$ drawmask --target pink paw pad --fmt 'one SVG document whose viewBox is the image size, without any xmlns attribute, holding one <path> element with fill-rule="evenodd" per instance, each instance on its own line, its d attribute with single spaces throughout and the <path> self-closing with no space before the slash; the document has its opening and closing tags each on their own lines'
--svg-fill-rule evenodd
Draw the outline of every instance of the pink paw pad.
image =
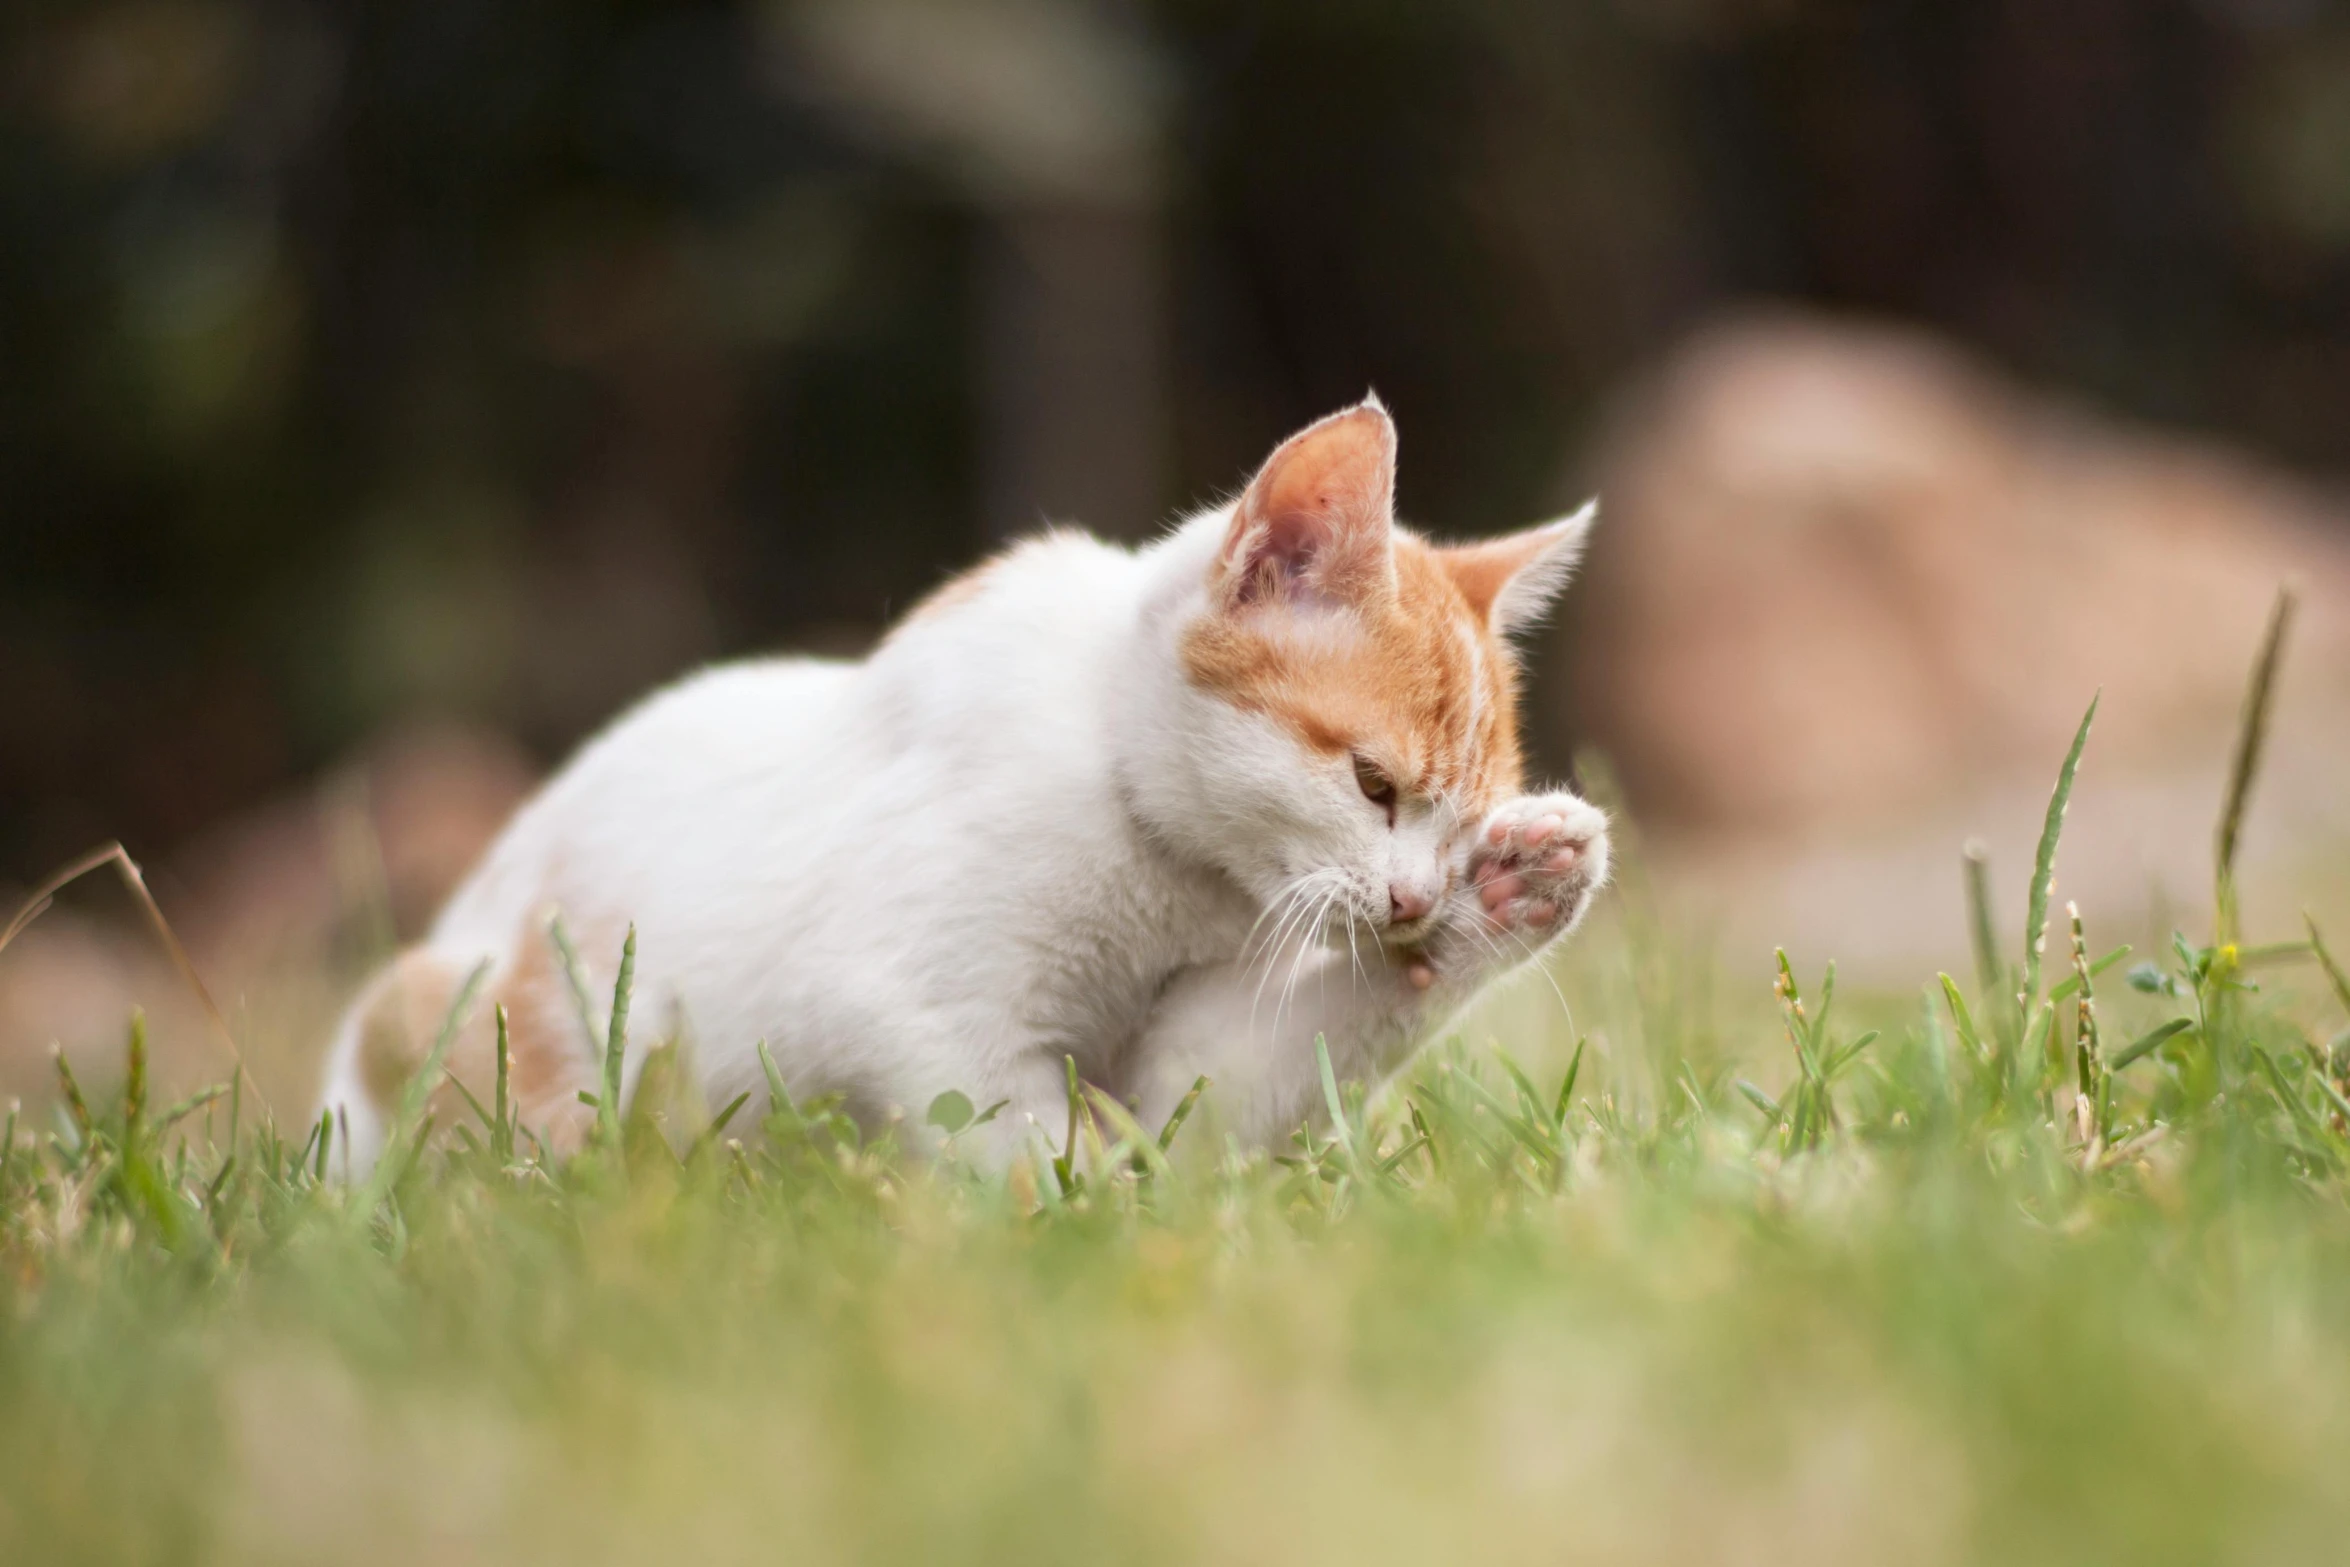
<svg viewBox="0 0 2350 1567">
<path fill-rule="evenodd" d="M 1530 797 L 1502 807 L 1485 827 L 1471 856 L 1469 873 L 1487 920 L 1496 928 L 1546 932 L 1572 922 L 1603 871 L 1605 822 L 1597 811 L 1571 796 Z"/>
</svg>

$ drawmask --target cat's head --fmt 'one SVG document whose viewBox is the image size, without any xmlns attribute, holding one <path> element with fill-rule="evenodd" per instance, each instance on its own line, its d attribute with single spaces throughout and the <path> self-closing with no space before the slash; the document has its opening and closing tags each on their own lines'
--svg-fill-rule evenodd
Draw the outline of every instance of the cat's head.
<svg viewBox="0 0 2350 1567">
<path fill-rule="evenodd" d="M 1177 636 L 1191 800 L 1220 863 L 1268 907 L 1290 896 L 1321 900 L 1397 944 L 1419 937 L 1460 868 L 1465 840 L 1492 807 L 1523 790 L 1513 635 L 1537 621 L 1569 578 L 1594 511 L 1500 538 L 1460 545 L 1432 545 L 1394 522 L 1396 434 L 1390 417 L 1374 398 L 1306 428 L 1277 447 L 1228 514 L 1196 608 Z"/>
</svg>

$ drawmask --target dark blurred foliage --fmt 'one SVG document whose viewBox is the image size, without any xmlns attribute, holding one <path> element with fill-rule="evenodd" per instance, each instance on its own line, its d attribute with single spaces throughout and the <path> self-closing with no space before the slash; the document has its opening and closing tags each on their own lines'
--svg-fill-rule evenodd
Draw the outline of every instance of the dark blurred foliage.
<svg viewBox="0 0 2350 1567">
<path fill-rule="evenodd" d="M 2313 0 L 1458 0 L 1458 4 L 839 0 L 737 5 L 574 0 L 12 2 L 0 26 L 0 871 L 22 876 L 108 834 L 161 850 L 404 714 L 459 713 L 507 728 L 550 755 L 644 686 L 704 658 L 776 645 L 848 646 L 1006 532 L 1051 514 L 1129 536 L 1235 482 L 1279 433 L 1376 385 L 1403 422 L 1406 511 L 1438 532 L 1489 531 L 1556 509 L 1607 393 L 1710 310 L 1759 294 L 1925 319 L 2038 376 L 2150 417 L 2210 426 L 2304 465 L 2331 465 L 2350 414 L 2350 14 Z"/>
</svg>

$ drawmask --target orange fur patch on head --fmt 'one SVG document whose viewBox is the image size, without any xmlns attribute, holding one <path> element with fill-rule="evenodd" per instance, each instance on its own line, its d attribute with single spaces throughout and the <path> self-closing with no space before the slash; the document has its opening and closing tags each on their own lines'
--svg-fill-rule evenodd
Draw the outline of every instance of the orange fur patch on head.
<svg viewBox="0 0 2350 1567">
<path fill-rule="evenodd" d="M 1330 755 L 1359 750 L 1389 773 L 1407 794 L 1443 794 L 1470 817 L 1522 787 L 1515 664 L 1508 650 L 1462 592 L 1436 551 L 1407 533 L 1392 534 L 1393 593 L 1366 603 L 1335 607 L 1275 606 L 1204 615 L 1186 631 L 1179 651 L 1191 683 L 1241 708 L 1273 718 L 1310 748 Z"/>
<path fill-rule="evenodd" d="M 1505 637 L 1527 628 L 1542 616 L 1574 570 L 1596 514 L 1596 501 L 1565 519 L 1495 538 L 1440 548 L 1435 554 L 1477 617 Z"/>
<path fill-rule="evenodd" d="M 1505 635 L 1539 610 L 1570 569 L 1589 515 L 1479 545 L 1435 549 L 1392 523 L 1397 445 L 1392 421 L 1373 399 L 1308 427 L 1277 447 L 1236 504 L 1208 582 L 1210 609 L 1183 635 L 1180 658 L 1193 685 L 1281 723 L 1306 746 L 1327 754 L 1360 753 L 1408 793 L 1445 796 L 1467 817 L 1523 786 L 1516 711 L 1517 671 Z"/>
<path fill-rule="evenodd" d="M 1238 504 L 1216 566 L 1215 588 L 1226 608 L 1283 600 L 1311 599 L 1326 603 L 1368 603 L 1391 595 L 1394 588 L 1388 544 L 1393 505 L 1396 442 L 1392 421 L 1374 400 L 1317 422 L 1282 443 L 1253 478 Z"/>
</svg>

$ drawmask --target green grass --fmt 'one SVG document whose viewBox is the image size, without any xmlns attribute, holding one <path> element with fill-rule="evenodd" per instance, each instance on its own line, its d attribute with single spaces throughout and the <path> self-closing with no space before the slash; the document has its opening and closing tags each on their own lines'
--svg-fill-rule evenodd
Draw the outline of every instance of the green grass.
<svg viewBox="0 0 2350 1567">
<path fill-rule="evenodd" d="M 1330 1116 L 1273 1159 L 1240 1157 L 1213 1130 L 1213 1089 L 1180 1128 L 1144 1128 L 1077 1087 L 1055 1149 L 1006 1180 L 901 1157 L 823 1104 L 695 1108 L 662 1051 L 627 1113 L 600 1102 L 595 1144 L 567 1163 L 543 1157 L 502 1091 L 436 1134 L 416 1092 L 378 1180 L 335 1184 L 320 1128 L 282 1134 L 233 1083 L 176 1107 L 147 1103 L 144 1034 L 133 1028 L 119 1089 L 89 1093 L 62 1066 L 55 1116 L 8 1122 L 0 1155 L 0 1562 L 1317 1561 L 2191 1562 L 2326 1559 L 2350 1516 L 2350 985 L 2320 937 L 2270 948 L 2195 942 L 2099 960 L 2080 916 L 2052 917 L 2048 888 L 2078 744 L 2057 788 L 2018 943 L 2004 956 L 1979 872 L 1972 983 L 1937 975 L 1909 996 L 1837 994 L 1832 972 L 1720 983 L 1654 927 L 1634 882 L 1560 975 L 1581 1033 L 1535 984 L 1371 1103 L 1325 1074 Z M 930 1118 L 961 1129 L 986 1113 L 955 1094 Z M 2248 766 L 2222 815 L 2241 820 Z"/>
</svg>

